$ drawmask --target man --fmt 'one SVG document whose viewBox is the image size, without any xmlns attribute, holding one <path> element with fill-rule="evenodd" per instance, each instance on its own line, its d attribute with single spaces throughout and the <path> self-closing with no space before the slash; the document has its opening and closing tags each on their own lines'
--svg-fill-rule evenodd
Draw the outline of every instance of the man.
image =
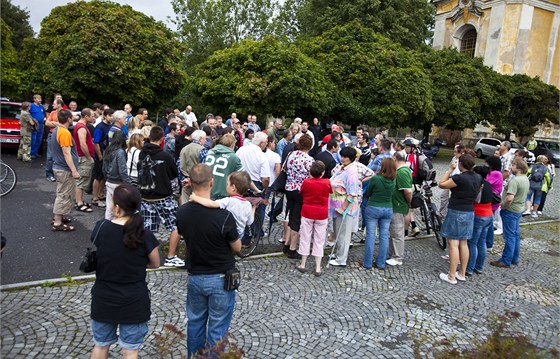
<svg viewBox="0 0 560 359">
<path fill-rule="evenodd" d="M 377 174 L 379 172 L 383 159 L 387 158 L 391 158 L 391 154 L 390 150 L 391 148 L 391 144 L 389 140 L 385 139 L 381 139 L 379 142 L 379 148 L 378 146 L 379 153 L 368 166 L 371 169 Z"/>
<path fill-rule="evenodd" d="M 262 131 L 261 130 L 260 126 L 257 123 L 257 116 L 255 115 L 251 115 L 249 116 L 248 117 L 248 129 L 252 129 L 255 133 Z"/>
<path fill-rule="evenodd" d="M 317 117 L 314 117 L 313 120 L 312 125 L 309 126 L 309 130 L 313 133 L 315 141 L 315 146 L 313 147 L 317 148 L 318 146 L 318 142 L 320 139 L 320 137 L 322 130 L 321 126 Z"/>
<path fill-rule="evenodd" d="M 237 155 L 241 161 L 244 170 L 248 173 L 256 187 L 262 192 L 263 199 L 267 191 L 270 181 L 270 170 L 267 157 L 264 153 L 268 143 L 268 136 L 262 132 L 255 133 L 255 135 L 251 144 L 242 147 L 237 151 Z M 260 204 L 256 212 L 259 216 L 259 218 L 264 219 L 266 205 Z"/>
<path fill-rule="evenodd" d="M 183 148 L 180 153 L 180 170 L 185 179 L 189 179 L 191 169 L 197 164 L 201 163 L 201 154 L 204 150 L 204 145 L 206 141 L 206 133 L 201 130 L 195 130 L 191 136 L 192 142 Z M 187 202 L 192 191 L 191 187 L 187 185 L 182 187 L 181 200 L 183 204 Z"/>
<path fill-rule="evenodd" d="M 307 134 L 312 138 L 313 142 L 314 145 L 315 143 L 315 137 L 313 133 L 313 132 L 310 131 L 309 128 L 308 122 L 304 121 L 301 124 L 301 133 L 303 134 Z"/>
<path fill-rule="evenodd" d="M 284 150 L 288 144 L 292 142 L 292 137 L 293 139 L 292 131 L 288 130 L 283 130 L 283 137 L 277 144 L 276 148 L 276 152 L 281 156 L 282 156 Z"/>
<path fill-rule="evenodd" d="M 197 121 L 196 115 L 192 112 L 192 108 L 189 104 L 181 114 L 185 120 L 185 123 L 190 127 L 195 127 L 197 130 L 199 127 Z"/>
<path fill-rule="evenodd" d="M 141 188 L 140 191 L 142 197 L 141 214 L 144 219 L 144 226 L 156 234 L 162 222 L 169 233 L 169 252 L 164 262 L 164 266 L 171 267 L 179 267 L 184 266 L 185 262 L 176 256 L 175 252 L 179 242 L 179 235 L 176 226 L 176 220 L 177 202 L 173 194 L 173 190 L 171 181 L 176 179 L 178 175 L 176 164 L 171 155 L 162 150 L 161 146 L 164 136 L 163 129 L 158 126 L 154 126 L 150 131 L 148 142 L 144 144 L 139 156 L 138 168 L 139 172 L 143 169 L 144 163 L 144 159 L 149 156 L 153 165 L 149 170 L 153 174 L 152 178 L 154 186 L 150 189 Z"/>
<path fill-rule="evenodd" d="M 100 123 L 103 121 L 103 112 L 107 106 L 100 103 L 94 103 L 92 107 L 92 108 L 94 112 L 95 119 L 94 126 L 95 127 Z"/>
<path fill-rule="evenodd" d="M 221 136 L 224 128 L 227 127 L 223 124 L 222 120 L 223 122 L 222 116 L 218 115 L 215 117 L 216 121 L 216 125 L 215 130 L 218 135 Z"/>
<path fill-rule="evenodd" d="M 405 151 L 407 155 L 406 159 L 409 164 L 410 168 L 412 172 L 412 179 L 414 185 L 422 185 L 422 180 L 418 177 L 419 162 L 418 158 L 419 158 L 418 154 L 416 151 L 419 141 L 411 137 L 407 137 L 403 142 L 405 146 Z M 414 216 L 413 212 L 409 212 L 409 214 L 407 217 L 405 225 L 405 233 L 408 234 L 408 223 L 410 222 L 411 227 L 411 231 L 410 236 L 414 237 L 420 233 L 420 229 L 417 227 Z M 377 146 L 381 146 L 381 141 L 380 139 Z M 378 135 L 376 138 L 380 136 Z"/>
<path fill-rule="evenodd" d="M 357 134 L 357 146 L 361 153 L 360 157 L 359 158 L 359 162 L 367 166 L 370 164 L 371 156 L 371 149 L 369 145 L 369 137 L 367 133 L 361 133 Z M 386 151 L 389 152 L 390 154 L 390 151 Z"/>
<path fill-rule="evenodd" d="M 224 274 L 235 267 L 234 253 L 241 251 L 241 244 L 233 215 L 228 210 L 208 208 L 193 202 L 189 202 L 179 207 L 177 215 L 177 226 L 179 232 L 186 242 L 188 278 L 186 303 L 187 319 L 187 335 L 188 357 L 192 357 L 198 350 L 207 347 L 212 347 L 223 338 L 229 328 L 235 305 L 235 290 L 225 290 L 224 285 Z M 194 193 L 200 197 L 210 199 L 213 180 L 211 168 L 205 164 L 198 164 L 191 169 L 191 185 Z"/>
<path fill-rule="evenodd" d="M 129 104 L 128 103 L 124 105 L 124 110 L 126 113 L 126 121 L 125 125 L 122 129 L 123 131 L 127 136 L 128 138 L 128 124 L 131 119 L 134 118 L 134 114 L 133 116 L 132 113 L 133 107 Z"/>
<path fill-rule="evenodd" d="M 43 140 L 43 130 L 45 119 L 45 110 L 42 104 L 42 96 L 36 93 L 33 97 L 33 102 L 30 106 L 29 114 L 37 121 L 37 128 L 32 132 L 31 137 L 31 158 L 34 159 L 38 157 L 38 152 Z"/>
<path fill-rule="evenodd" d="M 226 120 L 226 127 L 232 127 L 233 125 L 233 120 L 238 118 L 236 113 L 232 113 L 230 118 Z"/>
<path fill-rule="evenodd" d="M 95 152 L 92 136 L 87 127 L 88 124 L 92 124 L 95 120 L 92 109 L 86 108 L 81 111 L 81 117 L 77 124 L 74 127 L 73 137 L 77 148 L 78 160 L 78 172 L 80 175 L 80 179 L 76 181 L 76 188 L 75 192 L 76 200 L 76 209 L 82 212 L 92 212 L 91 208 L 84 200 L 83 192 L 88 188 L 95 161 L 93 157 Z"/>
<path fill-rule="evenodd" d="M 103 120 L 95 127 L 93 139 L 94 149 L 96 155 L 94 159 L 94 166 L 92 171 L 93 183 L 93 196 L 92 203 L 97 206 L 103 208 L 105 207 L 104 197 L 105 181 L 105 177 L 102 169 L 103 161 L 103 154 L 109 143 L 109 132 L 112 126 L 111 123 L 114 110 L 107 107 L 103 112 Z M 105 106 L 104 104 L 100 108 Z"/>
<path fill-rule="evenodd" d="M 20 133 L 21 137 L 18 151 L 17 155 L 17 159 L 26 162 L 31 162 L 31 135 L 33 130 L 37 128 L 37 123 L 31 116 L 29 112 L 30 106 L 30 102 L 24 101 L 21 106 L 20 121 Z"/>
<path fill-rule="evenodd" d="M 389 254 L 390 258 L 385 263 L 392 266 L 402 265 L 404 256 L 405 234 L 405 217 L 409 212 L 410 205 L 412 198 L 413 189 L 412 174 L 405 157 L 402 153 L 397 152 L 393 155 L 397 168 L 396 181 L 395 189 L 392 196 L 393 210 L 393 215 L 390 226 L 390 239 Z"/>
<path fill-rule="evenodd" d="M 47 140 L 48 143 L 50 143 L 54 129 L 59 125 L 58 115 L 59 111 L 63 109 L 63 103 L 62 99 L 56 99 L 53 104 L 53 111 L 50 112 L 45 124 L 50 130 Z M 55 179 L 53 169 L 53 159 L 50 150 L 51 146 L 47 146 L 47 159 L 45 167 L 45 171 L 47 180 L 54 183 Z"/>
<path fill-rule="evenodd" d="M 511 173 L 510 168 L 511 170 L 511 164 L 514 156 L 511 152 L 510 154 L 511 144 L 509 141 L 504 141 L 499 145 L 498 150 L 499 155 L 502 165 L 502 174 L 504 182 L 504 186 L 506 185 Z"/>
<path fill-rule="evenodd" d="M 510 170 L 514 175 L 503 188 L 500 215 L 502 219 L 503 235 L 505 244 L 501 259 L 489 263 L 493 266 L 505 268 L 518 264 L 520 253 L 520 223 L 530 185 L 529 181 L 526 175 L 528 168 L 526 162 L 521 158 L 516 158 L 511 161 Z"/>
<path fill-rule="evenodd" d="M 282 139 L 282 135 L 281 131 L 282 127 L 282 120 L 280 119 L 275 119 L 274 122 L 273 127 L 268 130 L 267 132 L 267 136 L 272 136 L 276 145 Z"/>
<path fill-rule="evenodd" d="M 113 113 L 112 118 L 112 125 L 109 130 L 108 135 L 109 144 L 111 142 L 115 132 L 122 131 L 122 128 L 125 126 L 126 122 L 126 112 L 122 110 L 118 110 Z"/>
<path fill-rule="evenodd" d="M 235 149 L 236 150 L 242 147 L 243 145 L 243 134 L 241 130 L 241 127 L 240 120 L 236 118 L 233 118 L 232 121 L 233 131 L 234 129 L 233 134 L 236 140 L 236 144 Z"/>
<path fill-rule="evenodd" d="M 57 182 L 56 197 L 53 209 L 54 218 L 52 228 L 53 231 L 75 231 L 74 227 L 66 224 L 64 216 L 68 215 L 73 205 L 72 199 L 76 186 L 76 180 L 80 178 L 78 171 L 78 156 L 75 144 L 71 134 L 68 129 L 71 123 L 72 113 L 68 110 L 61 109 L 58 113 L 58 126 L 55 127 L 48 145 L 53 159 L 53 171 Z"/>
<path fill-rule="evenodd" d="M 315 157 L 315 161 L 322 161 L 325 165 L 325 172 L 322 178 L 331 178 L 331 173 L 334 168 L 337 164 L 337 162 L 333 156 L 338 153 L 339 149 L 339 144 L 336 139 L 332 139 L 327 143 L 326 150 L 318 153 Z"/>
<path fill-rule="evenodd" d="M 172 108 L 167 108 L 164 110 L 164 114 L 160 119 L 160 120 L 157 125 L 163 129 L 165 134 L 167 131 L 167 127 L 169 123 L 169 115 L 172 114 L 175 116 Z"/>
<path fill-rule="evenodd" d="M 532 151 L 538 146 L 538 144 L 534 137 L 532 135 L 526 145 L 527 149 L 527 150 Z"/>
<path fill-rule="evenodd" d="M 77 123 L 81 116 L 81 112 L 78 110 L 78 106 L 76 101 L 71 101 L 69 104 L 69 109 L 72 113 L 72 120 L 73 124 Z"/>
<path fill-rule="evenodd" d="M 213 114 L 208 114 L 207 121 L 206 119 L 207 126 L 209 126 L 211 128 L 211 132 L 210 136 L 212 140 L 216 139 L 218 136 L 218 134 L 216 130 L 217 123 L 215 118 Z"/>
<path fill-rule="evenodd" d="M 226 189 L 228 176 L 234 172 L 242 170 L 241 161 L 234 151 L 236 140 L 234 136 L 230 134 L 226 134 L 220 138 L 219 144 L 212 149 L 208 151 L 205 162 L 212 170 L 214 183 L 211 194 L 211 198 L 214 200 L 229 197 Z"/>
</svg>

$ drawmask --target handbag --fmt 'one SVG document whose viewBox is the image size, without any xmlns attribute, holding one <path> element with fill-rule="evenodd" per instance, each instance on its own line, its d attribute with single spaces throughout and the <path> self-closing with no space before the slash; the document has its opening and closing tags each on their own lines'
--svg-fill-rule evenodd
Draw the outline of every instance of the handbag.
<svg viewBox="0 0 560 359">
<path fill-rule="evenodd" d="M 501 202 L 501 195 L 497 193 L 493 192 L 492 197 L 492 203 L 493 205 L 497 204 L 500 204 Z"/>
<path fill-rule="evenodd" d="M 411 202 L 411 207 L 412 209 L 419 208 L 422 206 L 423 198 L 422 193 L 419 191 L 415 191 L 413 194 Z"/>
<path fill-rule="evenodd" d="M 224 287 L 225 290 L 230 291 L 238 289 L 240 285 L 240 270 L 235 267 L 225 272 Z"/>
<path fill-rule="evenodd" d="M 287 180 L 286 165 L 291 154 L 291 152 L 286 158 L 282 166 L 280 173 L 270 187 L 272 191 L 278 192 L 285 193 L 285 188 Z"/>
<path fill-rule="evenodd" d="M 97 264 L 97 260 L 96 251 L 89 247 L 88 247 L 80 265 L 79 270 L 85 273 L 90 273 L 96 270 Z M 105 222 L 104 220 L 99 227 L 94 237 L 93 242 L 94 246 L 96 240 L 103 225 Z"/>
<path fill-rule="evenodd" d="M 128 173 L 131 183 L 132 186 L 134 187 L 138 187 L 138 177 L 133 177 L 132 175 L 133 165 L 135 164 L 134 157 L 135 159 L 135 155 L 138 150 L 138 149 L 135 148 L 132 154 L 132 160 L 129 169 L 129 173 Z"/>
</svg>

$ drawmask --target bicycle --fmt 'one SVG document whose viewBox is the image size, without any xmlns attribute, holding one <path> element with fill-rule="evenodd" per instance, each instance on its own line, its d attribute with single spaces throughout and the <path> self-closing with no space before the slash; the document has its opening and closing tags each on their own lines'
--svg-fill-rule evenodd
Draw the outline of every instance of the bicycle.
<svg viewBox="0 0 560 359">
<path fill-rule="evenodd" d="M 447 246 L 447 242 L 440 232 L 442 224 L 442 220 L 437 208 L 436 204 L 432 202 L 433 193 L 432 188 L 437 186 L 437 182 L 433 179 L 430 183 L 423 181 L 419 191 L 415 190 L 413 197 L 413 208 L 418 208 L 420 212 L 420 217 L 425 225 L 426 233 L 429 235 L 433 231 L 435 237 L 439 247 L 443 250 L 445 250 Z"/>
<path fill-rule="evenodd" d="M 15 188 L 17 181 L 17 177 L 15 171 L 8 165 L 2 161 L 0 161 L 0 197 L 4 196 L 11 192 Z"/>
</svg>

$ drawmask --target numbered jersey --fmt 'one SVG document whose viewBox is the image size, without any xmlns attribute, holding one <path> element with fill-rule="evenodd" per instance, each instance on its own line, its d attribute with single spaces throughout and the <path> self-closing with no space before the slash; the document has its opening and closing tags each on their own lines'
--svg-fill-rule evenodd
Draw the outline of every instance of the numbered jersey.
<svg viewBox="0 0 560 359">
<path fill-rule="evenodd" d="M 226 189 L 228 176 L 233 172 L 242 170 L 241 162 L 239 158 L 231 148 L 219 144 L 208 152 L 205 163 L 212 168 L 214 183 L 211 194 L 212 199 L 216 199 L 223 198 L 228 196 Z"/>
</svg>

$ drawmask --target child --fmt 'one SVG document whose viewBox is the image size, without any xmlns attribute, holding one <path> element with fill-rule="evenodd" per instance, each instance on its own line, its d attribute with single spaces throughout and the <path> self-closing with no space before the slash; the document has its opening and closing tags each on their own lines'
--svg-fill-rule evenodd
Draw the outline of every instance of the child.
<svg viewBox="0 0 560 359">
<path fill-rule="evenodd" d="M 303 206 L 301 212 L 302 219 L 300 230 L 300 236 L 299 253 L 302 257 L 301 265 L 296 268 L 302 273 L 306 272 L 305 266 L 307 258 L 310 252 L 310 243 L 313 242 L 312 254 L 315 258 L 315 268 L 314 275 L 318 277 L 321 275 L 321 262 L 323 255 L 324 245 L 326 240 L 328 217 L 328 202 L 329 196 L 332 192 L 332 188 L 329 179 L 322 178 L 325 171 L 325 164 L 321 161 L 315 161 L 310 168 L 310 173 L 313 178 L 309 178 L 305 179 L 301 187 L 300 192 L 303 198 Z"/>
<path fill-rule="evenodd" d="M 246 226 L 252 224 L 254 220 L 254 210 L 252 204 L 247 199 L 243 198 L 250 186 L 252 182 L 247 172 L 241 171 L 231 173 L 228 177 L 226 190 L 229 197 L 223 198 L 215 201 L 197 196 L 193 193 L 189 198 L 190 201 L 196 202 L 206 207 L 213 208 L 219 208 L 226 209 L 232 213 L 236 221 L 239 238 L 243 238 Z"/>
</svg>

